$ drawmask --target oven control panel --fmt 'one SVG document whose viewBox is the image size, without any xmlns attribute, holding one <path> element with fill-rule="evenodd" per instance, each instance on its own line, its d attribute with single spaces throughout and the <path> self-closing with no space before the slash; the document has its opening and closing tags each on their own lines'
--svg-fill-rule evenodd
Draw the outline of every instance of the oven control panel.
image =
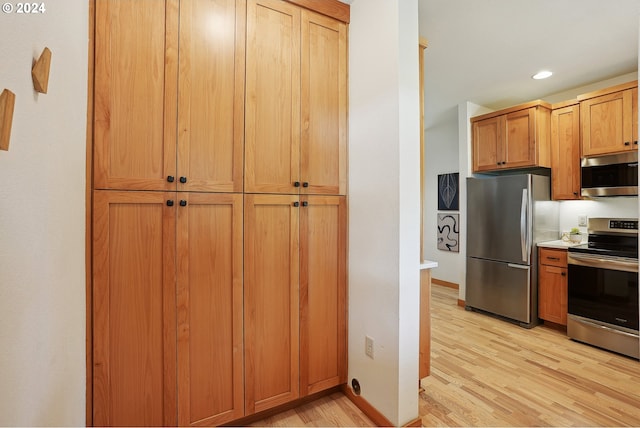
<svg viewBox="0 0 640 428">
<path fill-rule="evenodd" d="M 609 228 L 612 229 L 638 230 L 638 221 L 636 220 L 610 220 L 609 224 Z"/>
</svg>

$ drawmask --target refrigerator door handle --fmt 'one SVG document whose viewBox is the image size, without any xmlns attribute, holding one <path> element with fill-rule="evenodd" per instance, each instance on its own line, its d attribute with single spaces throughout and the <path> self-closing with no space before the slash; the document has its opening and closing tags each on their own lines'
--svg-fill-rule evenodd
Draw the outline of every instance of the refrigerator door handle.
<svg viewBox="0 0 640 428">
<path fill-rule="evenodd" d="M 513 268 L 525 270 L 529 270 L 530 267 L 526 265 L 522 265 L 509 263 L 509 264 L 506 265 L 510 268 Z"/>
<path fill-rule="evenodd" d="M 528 200 L 528 190 L 523 188 L 522 193 L 522 197 L 520 219 L 521 245 L 522 262 L 528 262 L 528 256 L 527 251 L 528 243 L 527 224 L 528 212 L 527 214 Z"/>
</svg>

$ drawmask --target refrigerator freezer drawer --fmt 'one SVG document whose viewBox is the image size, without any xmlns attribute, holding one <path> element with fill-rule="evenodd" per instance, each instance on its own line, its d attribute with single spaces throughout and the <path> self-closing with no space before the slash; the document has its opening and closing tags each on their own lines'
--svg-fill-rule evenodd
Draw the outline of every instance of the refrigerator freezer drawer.
<svg viewBox="0 0 640 428">
<path fill-rule="evenodd" d="M 532 323 L 531 305 L 530 266 L 520 265 L 468 257 L 467 261 L 465 306 L 479 309 L 527 324 Z"/>
</svg>

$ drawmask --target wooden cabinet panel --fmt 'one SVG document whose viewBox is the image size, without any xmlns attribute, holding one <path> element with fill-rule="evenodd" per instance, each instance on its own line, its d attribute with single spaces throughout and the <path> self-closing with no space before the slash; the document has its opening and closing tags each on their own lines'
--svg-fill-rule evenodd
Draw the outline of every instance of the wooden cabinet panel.
<svg viewBox="0 0 640 428">
<path fill-rule="evenodd" d="M 498 151 L 502 148 L 500 143 L 502 136 L 502 132 L 504 117 L 495 117 L 472 123 L 473 131 L 473 171 L 481 171 L 494 170 L 500 167 Z"/>
<path fill-rule="evenodd" d="M 247 7 L 246 95 L 245 118 L 245 192 L 297 193 L 294 182 L 300 182 L 300 142 L 300 10 L 297 6 L 277 0 L 249 0 Z"/>
<path fill-rule="evenodd" d="M 550 105 L 541 101 L 536 101 L 526 104 L 472 118 L 472 146 L 473 172 L 494 171 L 498 170 L 531 167 L 550 167 Z"/>
<path fill-rule="evenodd" d="M 245 197 L 245 250 L 244 254 L 245 278 L 244 288 L 245 332 L 245 401 L 247 414 L 261 411 L 295 399 L 299 396 L 299 224 L 299 208 L 293 205 L 299 202 L 299 196 L 281 195 L 247 195 Z"/>
<path fill-rule="evenodd" d="M 244 86 L 245 2 L 241 0 L 143 0 L 131 2 L 107 0 L 96 2 L 96 36 L 94 154 L 95 188 L 131 190 L 161 190 L 242 192 L 244 120 Z"/>
<path fill-rule="evenodd" d="M 552 199 L 557 200 L 566 200 L 581 199 L 580 192 L 580 122 L 580 106 L 577 104 L 553 110 L 551 116 L 551 157 Z"/>
<path fill-rule="evenodd" d="M 535 108 L 529 109 L 511 113 L 505 116 L 505 136 L 503 140 L 504 150 L 503 158 L 506 162 L 505 166 L 512 167 L 529 166 L 534 165 L 536 160 L 535 155 L 536 132 L 535 125 Z"/>
<path fill-rule="evenodd" d="M 637 123 L 638 119 L 637 110 L 637 87 L 586 99 L 581 102 L 582 150 L 582 156 L 587 156 L 619 152 L 631 150 L 637 150 Z"/>
<path fill-rule="evenodd" d="M 243 335 L 242 238 L 243 233 L 242 194 L 180 193 L 177 197 L 188 205 L 178 208 L 177 235 L 177 278 L 178 312 L 177 316 L 178 338 L 178 412 L 180 425 L 218 425 L 244 416 Z"/>
<path fill-rule="evenodd" d="M 172 193 L 95 191 L 94 197 L 93 244 L 93 422 L 95 426 L 120 426 L 124 425 L 167 426 L 176 424 L 176 401 L 175 266 L 174 262 L 175 228 L 175 207 L 168 207 L 165 201 L 172 198 Z"/>
<path fill-rule="evenodd" d="M 538 298 L 538 313 L 539 318 L 558 324 L 563 325 L 567 325 L 568 293 L 567 264 L 567 251 L 558 249 L 539 248 Z"/>
<path fill-rule="evenodd" d="M 96 2 L 95 9 L 96 16 L 94 106 L 94 186 L 98 189 L 165 190 L 175 189 L 175 185 L 166 181 L 166 175 L 175 175 L 176 96 L 178 39 L 177 34 L 178 0 L 144 0 L 134 1 L 105 0 Z"/>
<path fill-rule="evenodd" d="M 178 109 L 179 132 L 178 141 L 178 175 L 188 178 L 186 183 L 178 182 L 178 190 L 237 192 L 242 192 L 243 168 L 244 105 L 244 58 L 246 2 L 242 0 L 183 0 L 180 4 L 179 102 Z"/>
<path fill-rule="evenodd" d="M 300 153 L 301 159 L 300 181 L 308 183 L 308 187 L 303 187 L 300 193 L 317 194 L 346 194 L 347 87 L 347 29 L 345 24 L 303 9 L 301 21 L 301 67 L 301 113 L 302 121 Z"/>
<path fill-rule="evenodd" d="M 302 199 L 303 206 L 300 210 L 300 337 L 300 382 L 303 395 L 311 394 L 346 382 L 346 202 L 344 197 L 334 196 L 309 196 Z"/>
</svg>

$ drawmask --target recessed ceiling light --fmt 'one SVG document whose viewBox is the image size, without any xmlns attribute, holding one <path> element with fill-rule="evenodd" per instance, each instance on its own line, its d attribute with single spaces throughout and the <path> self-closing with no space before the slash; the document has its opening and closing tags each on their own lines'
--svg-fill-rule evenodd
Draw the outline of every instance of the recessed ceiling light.
<svg viewBox="0 0 640 428">
<path fill-rule="evenodd" d="M 536 80 L 543 79 L 550 77 L 553 73 L 549 71 L 541 71 L 536 74 L 531 77 Z"/>
</svg>

